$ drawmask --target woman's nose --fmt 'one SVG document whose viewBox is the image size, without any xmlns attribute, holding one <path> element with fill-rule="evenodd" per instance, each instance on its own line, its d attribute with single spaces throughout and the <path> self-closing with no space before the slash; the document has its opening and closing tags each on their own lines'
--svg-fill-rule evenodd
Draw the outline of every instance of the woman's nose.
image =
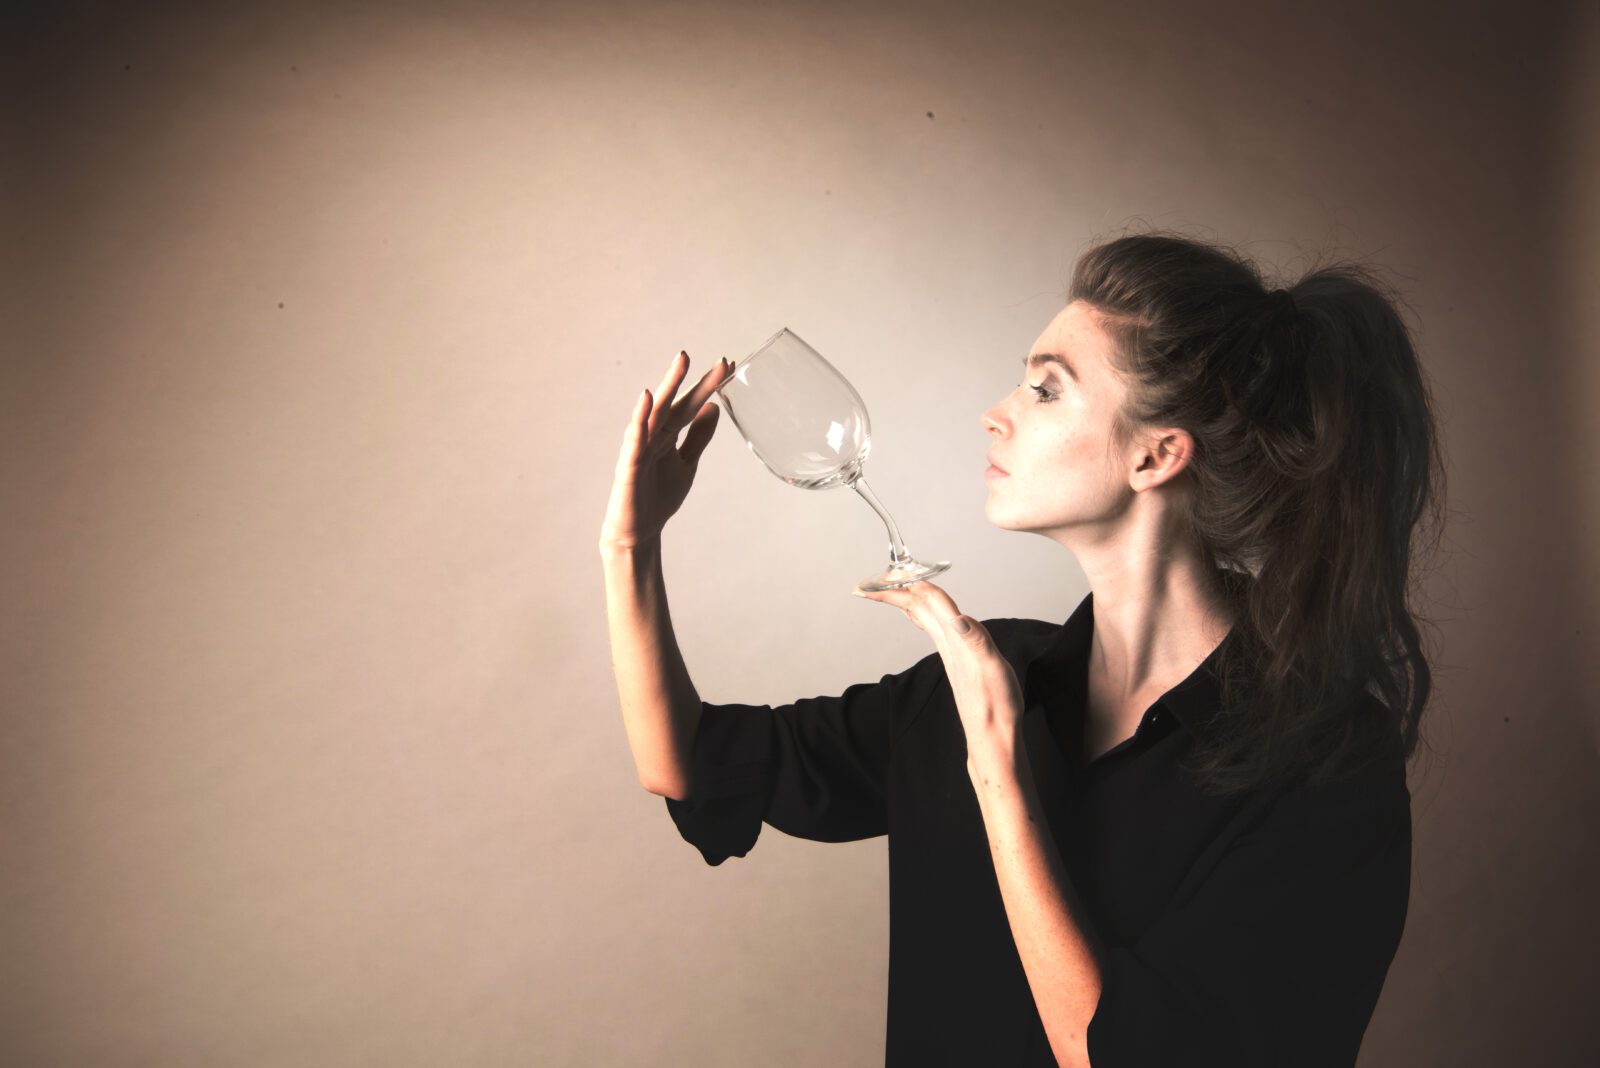
<svg viewBox="0 0 1600 1068">
<path fill-rule="evenodd" d="M 1003 426 L 998 415 L 999 409 L 997 405 L 985 412 L 980 418 L 980 424 L 982 428 L 997 435 L 1003 433 Z"/>
</svg>

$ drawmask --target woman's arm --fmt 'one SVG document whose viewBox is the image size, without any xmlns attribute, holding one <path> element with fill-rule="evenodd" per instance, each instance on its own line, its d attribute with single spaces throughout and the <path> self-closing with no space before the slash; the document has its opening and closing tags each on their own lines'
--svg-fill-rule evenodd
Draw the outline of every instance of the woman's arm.
<svg viewBox="0 0 1600 1068">
<path fill-rule="evenodd" d="M 601 542 L 600 550 L 604 566 L 612 659 L 626 731 L 641 786 L 652 793 L 681 800 L 689 794 L 689 758 L 700 715 L 700 697 L 688 673 L 675 638 L 668 609 L 659 541 L 629 546 Z"/>
<path fill-rule="evenodd" d="M 712 367 L 686 397 L 674 399 L 688 369 L 688 354 L 682 351 L 670 364 L 654 398 L 646 389 L 637 400 L 623 436 L 599 546 L 604 568 L 613 664 L 628 737 L 640 783 L 652 793 L 682 799 L 690 789 L 688 763 L 700 716 L 700 701 L 681 658 L 669 619 L 661 563 L 661 532 L 668 519 L 679 509 L 692 485 L 700 456 L 714 433 L 720 409 L 709 398 L 731 373 L 733 365 L 724 359 Z M 680 447 L 677 436 L 687 428 Z"/>
</svg>

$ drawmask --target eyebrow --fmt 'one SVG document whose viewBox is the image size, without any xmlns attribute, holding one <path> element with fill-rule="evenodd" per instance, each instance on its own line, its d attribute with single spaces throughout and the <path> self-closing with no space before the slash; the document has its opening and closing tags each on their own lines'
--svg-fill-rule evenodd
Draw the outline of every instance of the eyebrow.
<svg viewBox="0 0 1600 1068">
<path fill-rule="evenodd" d="M 1052 363 L 1060 366 L 1073 381 L 1078 381 L 1078 377 L 1071 365 L 1064 356 L 1053 353 L 1036 353 L 1038 354 L 1027 355 L 1022 358 L 1023 367 L 1030 369 L 1046 363 Z"/>
</svg>

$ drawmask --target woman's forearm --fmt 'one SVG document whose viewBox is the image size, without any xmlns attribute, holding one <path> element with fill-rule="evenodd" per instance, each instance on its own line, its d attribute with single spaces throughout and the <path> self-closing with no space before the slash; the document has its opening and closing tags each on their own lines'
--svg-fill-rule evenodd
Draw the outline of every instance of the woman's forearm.
<svg viewBox="0 0 1600 1068">
<path fill-rule="evenodd" d="M 654 794 L 681 799 L 689 796 L 689 756 L 700 716 L 700 700 L 678 648 L 668 609 L 659 541 L 630 547 L 601 543 L 600 550 L 604 568 L 612 659 L 627 736 L 641 785 Z"/>
</svg>

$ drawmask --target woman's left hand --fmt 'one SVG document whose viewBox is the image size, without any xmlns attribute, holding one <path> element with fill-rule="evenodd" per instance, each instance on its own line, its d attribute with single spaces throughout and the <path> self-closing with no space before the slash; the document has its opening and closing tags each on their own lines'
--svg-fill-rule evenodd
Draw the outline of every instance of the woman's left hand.
<svg viewBox="0 0 1600 1068">
<path fill-rule="evenodd" d="M 1018 725 L 1023 709 L 1021 689 L 1012 666 L 999 651 L 987 629 L 975 619 L 962 615 L 949 594 L 934 583 L 925 580 L 887 591 L 852 590 L 855 595 L 897 607 L 922 631 L 930 635 L 943 661 L 967 739 L 969 775 L 1009 772 L 1014 766 Z"/>
</svg>

